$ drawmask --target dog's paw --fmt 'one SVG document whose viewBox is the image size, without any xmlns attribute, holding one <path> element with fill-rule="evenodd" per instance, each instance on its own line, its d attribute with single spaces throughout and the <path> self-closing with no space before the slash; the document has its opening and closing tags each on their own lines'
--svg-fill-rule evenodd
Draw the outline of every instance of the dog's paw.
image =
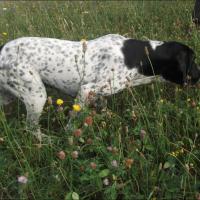
<svg viewBox="0 0 200 200">
<path fill-rule="evenodd" d="M 51 137 L 43 133 L 42 133 L 40 129 L 37 129 L 37 130 L 33 132 L 33 134 L 36 138 L 40 144 L 50 144 L 48 145 L 52 144 L 52 142 Z"/>
</svg>

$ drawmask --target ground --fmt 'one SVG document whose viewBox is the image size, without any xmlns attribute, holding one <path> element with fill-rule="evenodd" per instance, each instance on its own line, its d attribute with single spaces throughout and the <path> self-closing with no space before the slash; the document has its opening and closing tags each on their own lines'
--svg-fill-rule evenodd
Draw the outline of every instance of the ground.
<svg viewBox="0 0 200 200">
<path fill-rule="evenodd" d="M 199 140 L 200 120 L 200 94 L 199 87 L 181 88 L 175 84 L 157 83 L 126 90 L 109 98 L 107 108 L 96 111 L 91 108 L 85 108 L 80 111 L 78 105 L 73 106 L 78 114 L 72 121 L 72 130 L 66 132 L 64 128 L 68 120 L 68 112 L 72 107 L 73 101 L 65 95 L 52 90 L 48 90 L 49 98 L 40 121 L 43 132 L 52 137 L 52 144 L 38 144 L 35 138 L 25 130 L 25 108 L 17 99 L 11 106 L 4 107 L 0 113 L 0 199 L 91 199 L 200 199 L 200 144 Z M 136 1 L 122 2 L 106 1 L 64 2 L 60 1 L 46 2 L 25 2 L 9 1 L 0 3 L 0 44 L 18 37 L 27 36 L 53 37 L 71 40 L 92 39 L 110 33 L 117 33 L 129 37 L 140 39 L 165 40 L 173 40 L 181 42 L 193 48 L 197 56 L 197 62 L 200 63 L 200 32 L 192 22 L 193 1 Z"/>
</svg>

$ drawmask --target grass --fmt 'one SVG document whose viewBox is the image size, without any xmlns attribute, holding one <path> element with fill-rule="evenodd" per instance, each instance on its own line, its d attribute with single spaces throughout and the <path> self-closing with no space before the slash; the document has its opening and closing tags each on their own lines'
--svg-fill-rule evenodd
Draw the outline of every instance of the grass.
<svg viewBox="0 0 200 200">
<path fill-rule="evenodd" d="M 66 132 L 63 128 L 68 119 L 67 113 L 73 102 L 63 94 L 50 90 L 48 94 L 53 98 L 53 105 L 46 104 L 40 123 L 44 132 L 52 137 L 52 143 L 48 145 L 38 145 L 34 137 L 25 130 L 24 122 L 26 113 L 23 105 L 17 101 L 14 105 L 3 108 L 0 114 L 0 199 L 74 199 L 128 199 L 200 199 L 200 142 L 199 138 L 200 122 L 200 93 L 199 88 L 182 88 L 172 84 L 153 83 L 149 85 L 128 89 L 108 99 L 108 108 L 96 113 L 92 109 L 84 108 L 77 117 L 73 119 L 73 131 Z M 117 33 L 130 37 L 142 39 L 173 40 L 182 42 L 193 48 L 197 55 L 197 61 L 200 62 L 200 36 L 199 32 L 192 23 L 191 16 L 194 1 L 134 1 L 122 2 L 112 1 L 108 2 L 100 1 L 66 2 L 46 1 L 24 2 L 5 1 L 0 3 L 0 43 L 2 44 L 12 39 L 23 36 L 36 36 L 53 37 L 73 40 L 90 39 L 109 33 Z M 64 98 L 63 111 L 54 104 L 57 98 Z M 21 175 L 28 179 L 27 183 L 19 183 L 18 179 Z"/>
</svg>

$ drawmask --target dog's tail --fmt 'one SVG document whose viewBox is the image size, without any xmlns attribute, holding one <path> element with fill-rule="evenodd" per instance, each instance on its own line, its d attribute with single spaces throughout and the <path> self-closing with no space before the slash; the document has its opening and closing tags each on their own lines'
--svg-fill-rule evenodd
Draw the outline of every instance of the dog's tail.
<svg viewBox="0 0 200 200">
<path fill-rule="evenodd" d="M 1 45 L 0 48 L 0 69 L 1 67 L 1 59 L 2 55 L 1 57 L 1 52 L 4 46 L 5 45 Z"/>
<path fill-rule="evenodd" d="M 3 45 L 1 45 L 0 48 L 0 53 L 2 49 L 4 46 L 5 45 Z"/>
</svg>

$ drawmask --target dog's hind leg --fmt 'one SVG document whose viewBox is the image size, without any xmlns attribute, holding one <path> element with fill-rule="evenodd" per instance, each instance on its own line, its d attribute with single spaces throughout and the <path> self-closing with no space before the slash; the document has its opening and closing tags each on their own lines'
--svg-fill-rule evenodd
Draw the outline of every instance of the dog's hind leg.
<svg viewBox="0 0 200 200">
<path fill-rule="evenodd" d="M 7 105 L 13 101 L 14 101 L 15 97 L 9 92 L 3 89 L 2 87 L 4 84 L 3 79 L 4 81 L 4 76 L 5 76 L 3 71 L 1 69 L 0 71 L 0 106 Z"/>
<path fill-rule="evenodd" d="M 0 106 L 5 105 L 7 105 L 15 100 L 15 97 L 9 93 L 4 90 L 1 90 L 0 88 Z"/>
<path fill-rule="evenodd" d="M 38 127 L 39 122 L 39 118 L 42 112 L 47 97 L 45 88 L 40 77 L 40 76 L 37 71 L 32 68 L 27 67 L 21 69 L 19 65 L 18 68 L 19 69 L 23 70 L 23 75 L 21 76 L 18 74 L 13 72 L 13 69 L 8 70 L 7 73 L 7 79 L 3 89 L 9 92 L 13 95 L 19 98 L 25 105 L 27 112 L 27 126 L 34 129 L 33 133 L 39 140 L 40 142 L 42 139 L 42 135 L 39 128 Z"/>
</svg>

